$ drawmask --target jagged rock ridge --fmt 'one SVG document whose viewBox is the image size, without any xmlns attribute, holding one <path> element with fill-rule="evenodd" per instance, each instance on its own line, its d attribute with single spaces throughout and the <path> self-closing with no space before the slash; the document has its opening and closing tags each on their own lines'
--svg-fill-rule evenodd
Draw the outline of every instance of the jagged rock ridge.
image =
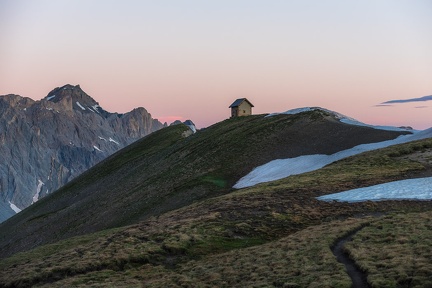
<svg viewBox="0 0 432 288">
<path fill-rule="evenodd" d="M 0 154 L 2 158 L 0 165 L 0 223 L 20 210 L 32 204 L 40 198 L 57 189 L 81 173 L 121 148 L 150 133 L 162 128 L 166 125 L 153 118 L 144 108 L 137 108 L 125 114 L 111 113 L 101 108 L 97 102 L 83 91 L 80 86 L 67 85 L 53 89 L 44 99 L 37 101 L 16 95 L 10 95 L 0 96 Z"/>
</svg>

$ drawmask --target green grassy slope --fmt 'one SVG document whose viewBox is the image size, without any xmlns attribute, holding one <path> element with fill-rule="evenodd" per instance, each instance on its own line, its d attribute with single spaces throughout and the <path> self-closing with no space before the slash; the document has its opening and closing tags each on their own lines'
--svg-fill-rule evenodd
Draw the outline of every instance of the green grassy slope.
<svg viewBox="0 0 432 288">
<path fill-rule="evenodd" d="M 231 119 L 216 124 L 189 137 L 182 137 L 188 128 L 183 125 L 175 126 L 160 130 L 120 151 L 77 178 L 58 191 L 38 202 L 0 225 L 0 258 L 13 253 L 74 236 L 135 223 L 140 221 L 195 202 L 231 192 L 234 183 L 253 168 L 274 159 L 319 153 L 331 153 L 363 143 L 380 141 L 395 138 L 399 133 L 343 124 L 334 119 L 326 113 L 315 111 L 294 115 L 283 115 L 265 118 L 261 115 Z"/>
<path fill-rule="evenodd" d="M 295 286 L 346 286 L 350 282 L 341 265 L 333 258 L 329 247 L 340 237 L 352 230 L 367 224 L 367 229 L 359 231 L 360 243 L 353 242 L 352 254 L 359 259 L 366 270 L 371 272 L 371 283 L 384 283 L 404 283 L 408 278 L 395 278 L 403 272 L 410 273 L 415 284 L 425 278 L 424 271 L 431 268 L 427 262 L 429 250 L 421 251 L 426 246 L 418 239 L 429 239 L 431 213 L 416 214 L 421 211 L 432 211 L 432 201 L 394 201 L 351 203 L 323 202 L 315 200 L 316 196 L 389 181 L 420 176 L 432 176 L 430 161 L 427 157 L 432 152 L 432 138 L 365 153 L 339 161 L 317 171 L 291 177 L 204 200 L 141 222 L 134 225 L 69 239 L 53 244 L 39 247 L 31 251 L 17 254 L 0 262 L 0 284 L 6 287 L 25 286 L 39 283 L 57 287 L 97 285 L 163 287 L 171 286 L 226 287 L 263 286 L 272 287 Z M 396 268 L 385 266 L 385 261 L 390 260 L 397 264 L 400 259 L 397 254 L 387 255 L 380 264 L 374 260 L 383 245 L 380 234 L 386 237 L 386 245 L 390 245 L 419 260 L 412 265 L 400 266 Z M 389 225 L 387 218 L 357 218 L 362 215 L 385 213 L 395 213 Z M 371 254 L 364 254 L 368 247 L 362 247 L 357 255 L 355 248 L 365 240 L 370 238 Z M 375 238 L 363 234 L 368 229 L 377 230 Z M 418 232 L 412 241 L 409 235 L 411 230 Z M 378 280 L 386 274 L 386 282 Z M 421 270 L 417 271 L 414 264 L 418 264 Z M 339 220 L 356 216 L 345 221 Z"/>
</svg>

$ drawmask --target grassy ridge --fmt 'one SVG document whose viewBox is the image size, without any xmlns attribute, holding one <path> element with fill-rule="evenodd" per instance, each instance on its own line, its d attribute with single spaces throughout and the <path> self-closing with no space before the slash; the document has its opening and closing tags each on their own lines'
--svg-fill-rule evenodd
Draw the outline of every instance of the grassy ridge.
<svg viewBox="0 0 432 288">
<path fill-rule="evenodd" d="M 216 124 L 189 137 L 182 137 L 188 129 L 185 125 L 169 127 L 156 132 L 120 151 L 102 163 L 80 176 L 60 190 L 45 198 L 0 225 L 0 257 L 10 256 L 14 253 L 74 236 L 132 224 L 199 201 L 232 192 L 231 186 L 241 177 L 257 166 L 277 158 L 293 157 L 306 154 L 331 153 L 363 143 L 385 140 L 395 138 L 399 133 L 343 124 L 324 113 L 316 111 L 295 115 L 282 115 L 266 118 L 260 115 L 230 119 Z"/>
<path fill-rule="evenodd" d="M 174 284 L 200 283 L 204 285 L 240 286 L 248 277 L 244 273 L 258 273 L 253 281 L 276 287 L 286 284 L 325 283 L 344 286 L 347 280 L 342 271 L 330 279 L 324 267 L 343 271 L 334 258 L 330 257 L 330 243 L 352 228 L 365 223 L 360 219 L 352 219 L 349 226 L 339 225 L 338 219 L 371 213 L 403 211 L 408 212 L 431 210 L 432 204 L 428 201 L 393 201 L 354 203 L 328 203 L 315 200 L 316 196 L 383 182 L 410 177 L 431 172 L 425 163 L 404 158 L 404 156 L 431 152 L 432 140 L 428 139 L 369 152 L 334 163 L 320 170 L 236 191 L 226 195 L 205 200 L 139 223 L 102 234 L 69 239 L 56 245 L 55 249 L 51 246 L 42 246 L 30 252 L 19 254 L 0 262 L 0 284 L 15 286 L 64 279 L 57 285 L 88 285 L 99 280 L 116 286 L 122 283 L 152 283 L 155 287 Z M 297 256 L 290 255 L 289 265 L 279 265 L 275 271 L 268 271 L 269 261 L 277 255 L 271 249 L 299 250 Z M 292 234 L 296 236 L 287 242 L 288 246 L 277 240 Z M 295 275 L 301 266 L 308 267 L 305 274 Z M 220 259 L 232 259 L 224 261 L 218 259 L 225 251 L 236 251 Z M 251 261 L 258 272 L 247 270 Z M 241 266 L 233 271 L 228 269 L 234 263 Z M 239 249 L 258 245 L 254 251 Z M 313 226 L 311 232 L 297 232 Z M 322 257 L 313 262 L 314 254 Z M 277 278 L 277 282 L 265 282 Z M 312 262 L 303 262 L 310 257 Z M 278 259 L 283 263 L 288 260 Z M 206 271 L 212 272 L 210 277 Z"/>
</svg>

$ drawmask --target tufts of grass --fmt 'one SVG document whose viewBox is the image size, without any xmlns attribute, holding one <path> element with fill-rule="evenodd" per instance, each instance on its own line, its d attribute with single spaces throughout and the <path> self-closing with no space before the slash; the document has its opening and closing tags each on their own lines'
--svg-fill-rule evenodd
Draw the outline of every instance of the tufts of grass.
<svg viewBox="0 0 432 288">
<path fill-rule="evenodd" d="M 349 219 L 344 221 L 338 221 L 334 223 L 311 227 L 273 242 L 248 248 L 238 249 L 204 258 L 181 263 L 173 269 L 167 269 L 166 267 L 145 265 L 138 268 L 121 272 L 107 278 L 115 286 L 122 283 L 128 279 L 140 279 L 142 285 L 146 287 L 278 287 L 347 287 L 351 286 L 351 280 L 346 273 L 343 265 L 337 262 L 329 248 L 338 237 L 367 223 L 370 219 Z M 82 287 L 89 284 L 87 274 L 56 282 L 54 287 L 68 286 L 72 283 L 81 283 Z M 103 276 L 103 272 L 95 272 L 94 274 Z"/>
<path fill-rule="evenodd" d="M 329 258 L 328 251 L 334 240 L 354 227 L 361 225 L 362 221 L 353 219 L 348 222 L 339 222 L 346 217 L 378 212 L 401 211 L 423 211 L 432 209 L 432 202 L 393 201 L 353 203 L 323 202 L 315 200 L 316 196 L 362 186 L 385 182 L 391 179 L 401 179 L 427 169 L 417 162 L 387 155 L 393 150 L 390 148 L 363 154 L 335 163 L 317 171 L 290 177 L 282 180 L 232 192 L 225 195 L 204 200 L 133 225 L 95 235 L 84 236 L 60 242 L 52 246 L 42 246 L 37 249 L 0 261 L 0 283 L 7 286 L 51 283 L 69 283 L 101 276 L 109 283 L 127 277 L 132 275 L 144 283 L 158 287 L 159 283 L 179 286 L 197 282 L 206 285 L 241 286 L 243 279 L 251 279 L 265 286 L 316 286 L 323 283 L 330 287 L 344 287 L 346 276 L 333 278 L 326 272 L 319 276 L 319 270 L 326 265 L 337 271 L 342 268 Z M 292 263 L 281 262 L 273 265 L 270 260 L 275 257 L 269 249 L 273 242 L 277 251 L 295 259 Z M 383 239 L 389 243 L 410 243 L 411 238 L 395 236 L 390 228 Z M 239 261 L 227 260 L 231 268 L 221 263 L 218 257 L 229 250 Z M 203 181 L 214 187 L 213 180 L 224 179 L 221 173 L 214 173 L 212 177 L 200 176 Z M 298 235 L 290 239 L 287 247 L 277 240 L 288 235 Z M 364 259 L 363 267 L 368 267 L 375 259 Z M 194 262 L 204 265 L 205 270 L 194 266 Z M 244 255 L 242 251 L 250 251 L 256 256 Z M 265 266 L 275 267 L 270 273 Z M 345 227 L 339 227 L 342 223 L 352 223 Z M 154 276 L 143 277 L 144 272 Z M 244 270 L 247 275 L 236 270 Z M 223 279 L 233 279 L 225 283 Z M 271 256 L 261 253 L 267 251 Z M 248 266 L 255 267 L 252 272 Z M 366 251 L 364 247 L 358 251 Z"/>
<path fill-rule="evenodd" d="M 368 275 L 368 281 L 375 287 L 432 287 L 432 254 L 432 212 L 425 212 L 423 213 L 393 214 L 372 223 L 354 236 L 353 241 L 347 244 L 346 248 L 352 257 Z"/>
<path fill-rule="evenodd" d="M 400 145 L 396 146 L 390 151 L 389 151 L 387 155 L 391 157 L 399 157 L 415 153 L 416 152 L 424 152 L 432 149 L 432 140 L 430 139 L 426 139 L 428 140 L 417 141 L 405 144 L 406 145 Z"/>
</svg>

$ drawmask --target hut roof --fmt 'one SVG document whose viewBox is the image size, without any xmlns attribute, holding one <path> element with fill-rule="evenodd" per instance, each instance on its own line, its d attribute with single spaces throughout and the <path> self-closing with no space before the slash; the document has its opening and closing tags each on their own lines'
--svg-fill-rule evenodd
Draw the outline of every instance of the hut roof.
<svg viewBox="0 0 432 288">
<path fill-rule="evenodd" d="M 255 107 L 254 106 L 250 101 L 245 98 L 240 98 L 236 100 L 228 107 L 231 108 L 237 107 L 240 106 L 245 100 L 251 107 Z"/>
</svg>

